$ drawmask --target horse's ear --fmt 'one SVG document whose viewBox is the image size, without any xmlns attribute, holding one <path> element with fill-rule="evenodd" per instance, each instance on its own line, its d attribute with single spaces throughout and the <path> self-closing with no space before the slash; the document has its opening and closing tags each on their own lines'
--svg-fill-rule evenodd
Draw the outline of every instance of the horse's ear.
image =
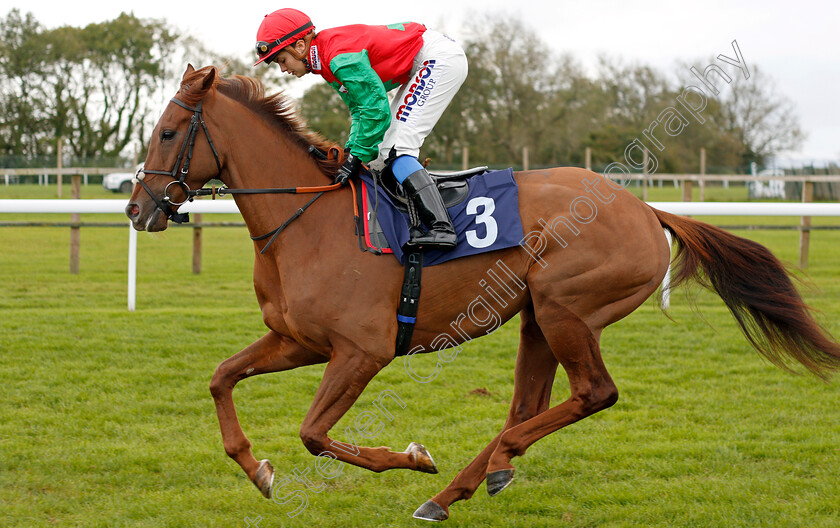
<svg viewBox="0 0 840 528">
<path fill-rule="evenodd" d="M 186 79 L 187 76 L 195 72 L 195 70 L 191 63 L 188 63 L 187 69 L 186 70 L 184 74 L 182 79 Z"/>
<path fill-rule="evenodd" d="M 204 78 L 202 82 L 202 92 L 208 90 L 212 87 L 215 80 L 216 72 L 216 68 L 209 68 L 208 74 Z"/>
</svg>

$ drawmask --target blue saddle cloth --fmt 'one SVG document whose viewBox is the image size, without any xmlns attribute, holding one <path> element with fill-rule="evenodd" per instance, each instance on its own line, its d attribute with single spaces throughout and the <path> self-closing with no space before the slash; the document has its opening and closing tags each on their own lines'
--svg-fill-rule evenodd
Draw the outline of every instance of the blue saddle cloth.
<svg viewBox="0 0 840 528">
<path fill-rule="evenodd" d="M 519 245 L 523 238 L 523 230 L 519 213 L 518 188 L 513 177 L 513 170 L 509 169 L 488 172 L 468 178 L 469 192 L 466 199 L 448 209 L 458 237 L 457 247 L 450 251 L 431 250 L 424 252 L 423 266 L 430 266 L 458 258 L 507 248 Z M 363 183 L 363 192 L 367 199 L 363 208 L 365 239 L 368 246 L 392 252 L 402 265 L 406 263 L 402 247 L 409 239 L 410 220 L 407 214 L 397 209 L 385 191 L 378 187 L 378 208 L 375 222 L 371 221 L 376 198 L 372 179 L 367 173 L 360 176 Z M 390 249 L 386 248 L 384 241 Z"/>
</svg>

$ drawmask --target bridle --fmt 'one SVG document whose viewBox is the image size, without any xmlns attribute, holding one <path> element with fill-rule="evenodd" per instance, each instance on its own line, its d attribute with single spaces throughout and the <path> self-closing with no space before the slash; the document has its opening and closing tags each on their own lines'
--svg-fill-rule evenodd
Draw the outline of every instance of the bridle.
<svg viewBox="0 0 840 528">
<path fill-rule="evenodd" d="M 214 157 L 218 170 L 217 178 L 221 173 L 222 167 L 218 153 L 203 118 L 201 100 L 193 107 L 174 97 L 170 101 L 193 113 L 186 135 L 173 168 L 169 171 L 140 168 L 135 175 L 134 182 L 140 183 L 159 209 L 170 220 L 179 224 L 189 222 L 189 213 L 179 213 L 173 210 L 198 196 L 211 196 L 214 200 L 216 195 L 223 196 L 229 194 L 294 194 L 317 193 L 312 199 L 299 209 L 282 225 L 266 234 L 251 238 L 256 241 L 272 237 L 260 253 L 264 253 L 282 231 L 311 205 L 326 192 L 340 188 L 342 184 L 336 183 L 331 185 L 310 187 L 250 189 L 232 189 L 228 187 L 214 187 L 191 190 L 186 182 L 190 167 L 199 126 L 203 129 Z M 163 197 L 159 198 L 144 181 L 146 174 L 170 176 L 173 180 L 164 187 Z M 168 189 L 176 184 L 187 197 L 181 202 L 173 201 Z M 310 153 L 326 160 L 330 153 L 323 153 L 313 146 L 309 146 Z M 336 149 L 335 155 L 341 155 L 341 151 Z"/>
<path fill-rule="evenodd" d="M 200 100 L 195 107 L 192 107 L 174 97 L 170 101 L 193 113 L 189 126 L 174 166 L 170 171 L 152 170 L 144 168 L 138 169 L 134 179 L 140 183 L 159 209 L 165 214 L 168 219 L 179 224 L 189 222 L 189 213 L 176 213 L 171 206 L 177 207 L 193 199 L 197 195 L 197 191 L 192 191 L 185 182 L 188 175 L 198 131 L 200 125 L 203 130 L 212 151 L 218 170 L 220 175 L 222 168 L 218 153 L 210 136 L 202 114 L 202 104 Z M 169 176 L 174 180 L 166 185 L 162 198 L 158 198 L 144 181 L 146 174 L 153 174 Z M 176 202 L 169 196 L 169 190 L 172 185 L 176 185 L 184 192 L 186 197 L 184 201 Z"/>
</svg>

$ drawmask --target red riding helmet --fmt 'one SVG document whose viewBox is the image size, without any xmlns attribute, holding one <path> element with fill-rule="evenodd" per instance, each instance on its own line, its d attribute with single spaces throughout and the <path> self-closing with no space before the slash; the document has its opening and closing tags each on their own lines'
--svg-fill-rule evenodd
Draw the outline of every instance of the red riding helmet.
<svg viewBox="0 0 840 528">
<path fill-rule="evenodd" d="M 284 48 L 307 35 L 315 29 L 309 17 L 300 11 L 292 8 L 284 8 L 275 11 L 265 16 L 258 30 L 256 49 L 259 59 L 254 65 L 255 66 L 269 59 Z"/>
</svg>

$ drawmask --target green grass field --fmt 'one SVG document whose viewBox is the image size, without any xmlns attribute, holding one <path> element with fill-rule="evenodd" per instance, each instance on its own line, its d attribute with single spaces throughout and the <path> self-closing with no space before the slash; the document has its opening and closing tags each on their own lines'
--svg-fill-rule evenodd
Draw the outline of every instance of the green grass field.
<svg viewBox="0 0 840 528">
<path fill-rule="evenodd" d="M 388 445 L 401 451 L 411 440 L 426 444 L 440 467 L 438 476 L 395 470 L 378 475 L 346 464 L 335 479 L 322 479 L 297 433 L 321 377 L 323 365 L 243 381 L 234 392 L 240 419 L 258 458 L 270 458 L 280 479 L 306 473 L 319 492 L 293 481 L 282 489 L 304 491 L 309 503 L 296 517 L 288 517 L 298 504 L 266 501 L 224 452 L 208 383 L 217 364 L 265 333 L 251 282 L 253 247 L 244 228 L 205 229 L 203 274 L 191 274 L 191 229 L 180 228 L 139 236 L 137 312 L 126 311 L 127 228 L 82 228 L 81 274 L 68 274 L 69 229 L 49 227 L 0 227 L 0 459 L 0 526 L 188 527 L 413 527 L 427 524 L 410 518 L 413 510 L 444 487 L 498 431 L 507 415 L 518 335 L 516 320 L 470 345 L 429 384 L 414 383 L 398 360 L 379 375 L 332 432 L 336 439 L 387 388 L 406 402 L 369 446 Z M 496 497 L 487 497 L 483 484 L 472 500 L 452 505 L 449 527 L 840 527 L 840 394 L 837 383 L 779 371 L 752 351 L 718 297 L 697 289 L 674 292 L 668 320 L 653 299 L 603 334 L 601 353 L 621 393 L 616 406 L 541 440 L 515 462 L 515 484 Z M 840 231 L 812 232 L 810 268 L 800 276 L 803 294 L 831 333 L 840 336 Z M 738 231 L 772 249 L 787 264 L 797 262 L 797 231 Z M 47 198 L 56 188 L 0 187 L 0 198 Z M 796 224 L 798 219 L 718 218 L 717 224 L 773 223 Z M 562 375 L 554 385 L 553 405 L 567 398 L 568 384 Z M 674 200 L 680 195 L 666 188 L 652 192 L 651 200 Z M 82 191 L 85 198 L 118 197 L 93 186 Z M 743 200 L 740 189 L 720 190 L 720 199 Z M 82 221 L 123 221 L 112 215 L 84 215 Z M 417 357 L 414 370 L 432 369 L 433 358 Z M 35 220 L 31 215 L 0 215 L 0 221 Z M 66 221 L 68 215 L 41 215 L 36 220 Z M 839 219 L 815 219 L 816 224 L 839 225 Z"/>
</svg>

